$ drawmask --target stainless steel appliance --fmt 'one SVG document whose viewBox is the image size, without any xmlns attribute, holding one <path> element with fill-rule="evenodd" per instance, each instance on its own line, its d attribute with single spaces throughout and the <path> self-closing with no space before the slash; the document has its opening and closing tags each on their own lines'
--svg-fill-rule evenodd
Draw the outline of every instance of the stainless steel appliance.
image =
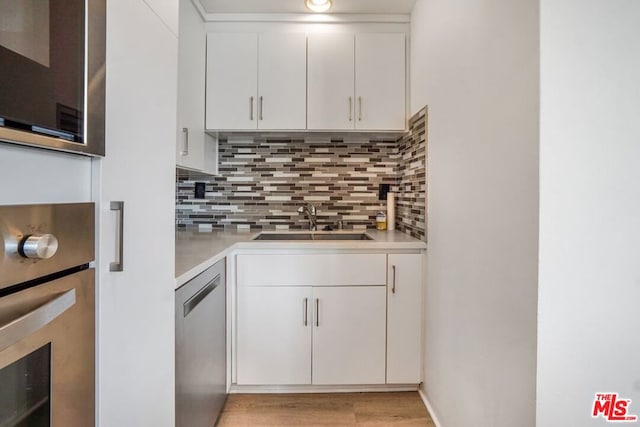
<svg viewBox="0 0 640 427">
<path fill-rule="evenodd" d="M 91 155 L 104 155 L 105 69 L 105 38 L 106 0 L 13 0 L 0 2 L 0 89 L 0 141 L 36 146 Z"/>
<path fill-rule="evenodd" d="M 176 290 L 176 427 L 213 427 L 226 399 L 226 312 L 225 308 L 226 292 L 226 279 L 225 260 L 222 260 Z"/>
<path fill-rule="evenodd" d="M 95 370 L 95 300 L 94 293 L 95 271 L 88 265 L 94 258 L 94 203 L 76 204 L 0 206 L 0 426 L 51 426 L 82 427 L 93 426 L 95 422 L 94 384 Z"/>
</svg>

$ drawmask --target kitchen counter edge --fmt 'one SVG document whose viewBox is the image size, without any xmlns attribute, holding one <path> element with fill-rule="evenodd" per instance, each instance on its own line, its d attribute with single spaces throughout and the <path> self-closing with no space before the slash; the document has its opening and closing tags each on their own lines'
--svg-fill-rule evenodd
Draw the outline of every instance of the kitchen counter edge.
<svg viewBox="0 0 640 427">
<path fill-rule="evenodd" d="M 279 241 L 256 241 L 252 240 L 261 232 L 239 231 L 211 231 L 201 232 L 193 230 L 176 230 L 175 266 L 176 276 L 176 290 L 180 287 L 217 262 L 239 249 L 265 249 L 284 250 L 288 249 L 301 250 L 316 249 L 361 250 L 426 250 L 426 243 L 399 231 L 356 230 L 365 233 L 373 239 L 368 241 Z"/>
</svg>

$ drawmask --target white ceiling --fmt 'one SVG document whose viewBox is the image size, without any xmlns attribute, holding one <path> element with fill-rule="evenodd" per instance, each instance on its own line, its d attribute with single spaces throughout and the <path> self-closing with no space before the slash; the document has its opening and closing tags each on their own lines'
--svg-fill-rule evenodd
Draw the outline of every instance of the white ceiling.
<svg viewBox="0 0 640 427">
<path fill-rule="evenodd" d="M 206 13 L 271 13 L 275 14 L 286 13 L 311 13 L 304 5 L 304 0 L 199 0 L 203 7 Z M 410 14 L 416 0 L 333 0 L 333 8 L 327 13 L 354 14 Z"/>
</svg>

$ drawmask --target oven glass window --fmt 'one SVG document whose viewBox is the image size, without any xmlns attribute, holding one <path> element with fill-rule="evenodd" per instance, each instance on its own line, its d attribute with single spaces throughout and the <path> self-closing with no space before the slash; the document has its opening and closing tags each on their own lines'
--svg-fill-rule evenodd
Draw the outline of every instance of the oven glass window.
<svg viewBox="0 0 640 427">
<path fill-rule="evenodd" d="M 61 138 L 69 141 L 83 143 L 84 91 L 85 0 L 0 0 L 0 82 L 0 125 Z"/>
<path fill-rule="evenodd" d="M 15 427 L 49 427 L 51 423 L 51 343 L 31 353 L 0 370 L 0 426 Z"/>
</svg>

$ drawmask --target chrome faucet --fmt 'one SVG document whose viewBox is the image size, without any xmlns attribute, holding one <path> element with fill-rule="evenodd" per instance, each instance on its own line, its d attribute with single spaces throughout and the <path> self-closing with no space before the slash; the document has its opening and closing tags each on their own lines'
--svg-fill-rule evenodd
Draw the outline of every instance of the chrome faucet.
<svg viewBox="0 0 640 427">
<path fill-rule="evenodd" d="M 310 203 L 307 203 L 307 204 L 298 208 L 298 212 L 301 213 L 306 213 L 309 219 L 309 228 L 312 232 L 317 230 L 317 218 L 316 213 L 317 211 L 315 206 Z"/>
</svg>

